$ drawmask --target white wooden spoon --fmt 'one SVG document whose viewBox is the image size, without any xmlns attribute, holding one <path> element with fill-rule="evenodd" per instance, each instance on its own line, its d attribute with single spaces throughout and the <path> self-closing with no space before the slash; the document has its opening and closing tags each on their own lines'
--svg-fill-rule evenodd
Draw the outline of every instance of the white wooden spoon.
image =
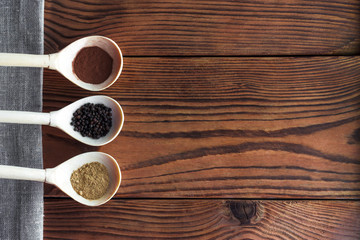
<svg viewBox="0 0 360 240">
<path fill-rule="evenodd" d="M 116 193 L 121 183 L 121 172 L 117 161 L 110 155 L 100 152 L 88 152 L 76 156 L 66 161 L 54 168 L 42 169 L 38 169 L 4 165 L 0 165 L 0 178 L 35 181 L 48 183 L 56 186 L 73 199 L 82 204 L 89 206 L 98 206 L 103 204 L 110 200 Z M 72 187 L 70 179 L 72 173 L 83 165 L 92 162 L 98 162 L 103 164 L 107 169 L 109 176 L 109 186 L 105 194 L 101 198 L 93 200 L 88 200 L 77 193 Z"/>
<path fill-rule="evenodd" d="M 73 83 L 84 89 L 92 91 L 99 91 L 107 88 L 115 82 L 121 74 L 123 66 L 123 58 L 121 50 L 113 40 L 102 36 L 88 36 L 80 39 L 72 43 L 60 51 L 60 52 L 47 55 L 24 54 L 16 53 L 0 53 L 0 66 L 7 66 L 40 67 L 56 70 Z M 105 81 L 99 84 L 93 84 L 87 83 L 79 79 L 73 70 L 73 61 L 80 50 L 86 47 L 93 47 L 95 46 L 99 47 L 108 53 L 112 57 L 113 61 L 112 73 L 109 76 Z"/>
<path fill-rule="evenodd" d="M 107 144 L 116 138 L 122 129 L 124 121 L 124 113 L 119 103 L 115 100 L 109 97 L 100 95 L 83 98 L 59 110 L 48 113 L 21 111 L 16 111 L 0 110 L 0 122 L 5 123 L 32 124 L 48 125 L 59 128 L 72 137 L 77 140 L 88 145 L 95 146 L 99 146 Z M 112 109 L 112 126 L 109 131 L 105 136 L 98 139 L 94 139 L 89 137 L 84 137 L 78 132 L 74 130 L 73 126 L 70 125 L 73 114 L 76 110 L 86 103 L 103 104 Z"/>
</svg>

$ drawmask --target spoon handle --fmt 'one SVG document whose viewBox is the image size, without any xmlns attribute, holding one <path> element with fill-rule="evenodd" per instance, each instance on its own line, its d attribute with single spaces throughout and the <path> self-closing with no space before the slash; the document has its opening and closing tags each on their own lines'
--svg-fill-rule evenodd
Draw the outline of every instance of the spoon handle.
<svg viewBox="0 0 360 240">
<path fill-rule="evenodd" d="M 50 125 L 50 113 L 34 112 L 20 111 L 16 111 L 0 110 L 0 122 L 4 123 L 8 123 L 29 124 L 33 124 Z"/>
<path fill-rule="evenodd" d="M 0 165 L 0 178 L 7 179 L 28 180 L 32 181 L 45 182 L 45 170 L 43 169 L 39 169 L 20 167 L 14 166 Z"/>
<path fill-rule="evenodd" d="M 50 64 L 50 55 L 40 55 L 30 54 L 10 53 L 0 53 L 0 66 L 9 66 L 30 67 L 40 67 L 49 68 Z"/>
</svg>

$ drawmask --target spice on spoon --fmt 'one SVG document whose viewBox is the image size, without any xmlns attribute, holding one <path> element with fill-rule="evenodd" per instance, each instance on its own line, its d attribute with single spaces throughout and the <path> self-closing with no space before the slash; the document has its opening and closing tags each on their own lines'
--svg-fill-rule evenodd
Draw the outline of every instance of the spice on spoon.
<svg viewBox="0 0 360 240">
<path fill-rule="evenodd" d="M 109 186 L 109 177 L 108 172 L 105 166 L 98 162 L 92 162 L 83 165 L 78 169 L 73 172 L 70 179 L 73 189 L 80 195 L 85 198 L 89 200 L 93 200 L 101 198 L 106 192 Z"/>
<path fill-rule="evenodd" d="M 104 136 L 109 132 L 112 125 L 112 108 L 107 107 L 103 104 L 86 103 L 79 108 L 74 112 L 70 123 L 73 127 L 74 131 L 80 132 L 83 137 L 89 137 L 94 139 L 98 139 Z"/>
<path fill-rule="evenodd" d="M 99 47 L 86 47 L 80 50 L 76 56 L 73 62 L 73 71 L 81 81 L 92 84 L 99 84 L 105 81 L 109 77 L 112 72 L 113 68 L 113 60 L 111 56 L 105 51 Z"/>
</svg>

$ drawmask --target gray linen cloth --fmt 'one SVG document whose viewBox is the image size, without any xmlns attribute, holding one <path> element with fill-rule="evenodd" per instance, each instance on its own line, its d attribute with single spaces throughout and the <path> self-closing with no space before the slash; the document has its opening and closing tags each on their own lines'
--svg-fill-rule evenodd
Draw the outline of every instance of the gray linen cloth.
<svg viewBox="0 0 360 240">
<path fill-rule="evenodd" d="M 33 239 L 43 239 L 43 183 L 15 180 L 0 179 L 0 240 Z M 43 22 L 44 0 L 0 0 L 0 52 L 39 54 L 43 54 Z M 12 67 L 0 67 L 0 110 L 19 110 L 40 112 L 42 108 L 42 69 L 36 68 Z M 0 165 L 12 165 L 24 167 L 42 168 L 42 143 L 41 126 L 35 125 L 5 124 L 0 122 Z"/>
</svg>

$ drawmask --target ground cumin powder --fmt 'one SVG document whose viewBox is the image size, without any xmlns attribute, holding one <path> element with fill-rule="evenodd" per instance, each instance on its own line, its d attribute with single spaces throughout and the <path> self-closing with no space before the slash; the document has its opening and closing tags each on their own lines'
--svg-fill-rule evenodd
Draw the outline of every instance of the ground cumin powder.
<svg viewBox="0 0 360 240">
<path fill-rule="evenodd" d="M 109 177 L 108 172 L 105 166 L 98 162 L 93 162 L 82 165 L 83 166 L 73 172 L 70 179 L 72 187 L 78 194 L 87 199 L 92 200 L 98 199 L 102 197 L 106 192 L 109 186 Z"/>
</svg>

